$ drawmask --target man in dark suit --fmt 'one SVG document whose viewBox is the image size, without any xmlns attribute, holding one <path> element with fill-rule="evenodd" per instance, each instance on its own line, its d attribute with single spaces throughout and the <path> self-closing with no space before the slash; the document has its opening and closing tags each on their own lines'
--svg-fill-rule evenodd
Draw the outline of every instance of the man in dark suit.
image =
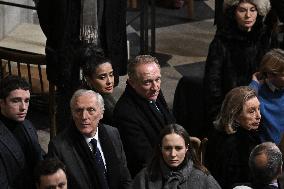
<svg viewBox="0 0 284 189">
<path fill-rule="evenodd" d="M 123 148 L 118 130 L 110 126 L 98 123 L 103 116 L 104 104 L 101 95 L 91 90 L 79 89 L 73 95 L 70 104 L 74 123 L 71 125 L 53 139 L 50 141 L 48 149 L 48 156 L 56 157 L 66 165 L 69 189 L 91 189 L 95 188 L 106 189 L 122 189 L 129 188 L 131 180 Z"/>
<path fill-rule="evenodd" d="M 278 147 L 273 143 L 271 142 L 266 142 L 256 146 L 252 151 L 249 158 L 249 164 L 252 176 L 252 188 L 263 189 L 279 189 L 280 187 L 278 184 L 277 180 L 282 173 L 282 154 Z"/>
<path fill-rule="evenodd" d="M 107 57 L 111 60 L 112 66 L 114 70 L 115 83 L 118 83 L 118 75 L 126 75 L 127 59 L 127 48 L 126 25 L 126 0 L 42 0 L 38 0 L 37 9 L 40 25 L 47 39 L 46 43 L 47 77 L 49 81 L 57 86 L 58 95 L 57 108 L 57 114 L 56 118 L 60 131 L 69 126 L 71 118 L 70 111 L 68 105 L 72 95 L 79 85 L 80 57 L 77 57 L 80 51 L 89 46 L 102 49 Z"/>
<path fill-rule="evenodd" d="M 29 121 L 25 119 L 28 110 L 30 97 L 30 86 L 25 80 L 16 76 L 8 76 L 1 81 L 0 86 L 0 107 L 1 111 L 0 118 L 0 188 L 13 188 L 17 189 L 26 188 L 32 189 L 35 188 L 32 177 L 34 167 L 42 158 L 42 152 L 40 147 L 35 129 Z"/>
<path fill-rule="evenodd" d="M 174 118 L 170 113 L 165 100 L 160 90 L 161 76 L 160 66 L 157 59 L 149 55 L 138 55 L 128 66 L 128 75 L 129 77 L 125 91 L 120 98 L 115 106 L 114 115 L 115 126 L 118 128 L 121 135 L 128 163 L 128 167 L 133 177 L 148 163 L 152 156 L 161 129 L 166 125 L 174 122 Z"/>
</svg>

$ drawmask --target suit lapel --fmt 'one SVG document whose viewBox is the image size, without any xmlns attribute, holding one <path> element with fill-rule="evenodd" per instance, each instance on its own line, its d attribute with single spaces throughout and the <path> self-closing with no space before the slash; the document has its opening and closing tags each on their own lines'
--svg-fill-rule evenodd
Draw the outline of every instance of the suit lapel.
<svg viewBox="0 0 284 189">
<path fill-rule="evenodd" d="M 100 124 L 98 128 L 99 133 L 99 137 L 101 145 L 104 155 L 106 162 L 107 168 L 107 172 L 108 184 L 110 189 L 114 188 L 118 188 L 119 181 L 120 175 L 119 177 L 120 172 L 119 163 L 120 163 L 117 157 L 116 153 L 115 148 L 113 145 L 112 140 L 106 130 L 103 124 Z"/>
<path fill-rule="evenodd" d="M 17 141 L 17 140 L 9 130 L 4 125 L 0 120 L 0 142 L 4 144 L 3 145 L 7 147 L 7 148 L 14 157 L 17 162 L 19 166 L 19 167 L 24 168 L 22 167 L 25 163 L 24 154 L 20 146 Z"/>
</svg>

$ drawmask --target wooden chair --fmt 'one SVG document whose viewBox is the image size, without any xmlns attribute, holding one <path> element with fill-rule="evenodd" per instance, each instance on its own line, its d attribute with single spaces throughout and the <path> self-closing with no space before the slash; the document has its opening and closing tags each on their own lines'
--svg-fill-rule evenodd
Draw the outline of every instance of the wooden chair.
<svg viewBox="0 0 284 189">
<path fill-rule="evenodd" d="M 201 141 L 198 151 L 198 155 L 200 159 L 200 161 L 204 166 L 204 159 L 206 151 L 208 140 L 208 138 L 203 138 Z"/>
<path fill-rule="evenodd" d="M 8 75 L 17 75 L 26 79 L 30 83 L 31 87 L 31 102 L 36 101 L 39 109 L 48 107 L 48 111 L 50 116 L 49 124 L 50 122 L 50 139 L 56 135 L 55 114 L 55 86 L 47 81 L 45 69 L 46 67 L 45 55 L 38 54 L 26 52 L 0 47 L 0 79 L 2 79 Z"/>
<path fill-rule="evenodd" d="M 206 150 L 208 140 L 207 138 L 203 138 L 201 141 L 199 138 L 195 137 L 192 137 L 191 135 L 190 140 L 191 144 L 197 156 L 197 157 L 202 164 L 204 165 L 204 158 Z"/>
</svg>

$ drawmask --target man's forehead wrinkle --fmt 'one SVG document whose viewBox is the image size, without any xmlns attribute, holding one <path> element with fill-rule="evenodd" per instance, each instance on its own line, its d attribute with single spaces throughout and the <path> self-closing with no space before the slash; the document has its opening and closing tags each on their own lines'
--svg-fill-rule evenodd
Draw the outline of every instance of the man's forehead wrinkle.
<svg viewBox="0 0 284 189">
<path fill-rule="evenodd" d="M 88 105 L 79 104 L 75 104 L 75 108 L 82 108 L 80 109 L 84 108 L 88 109 L 89 108 L 94 108 L 95 110 L 96 106 L 95 105 L 91 105 L 87 104 Z"/>
</svg>

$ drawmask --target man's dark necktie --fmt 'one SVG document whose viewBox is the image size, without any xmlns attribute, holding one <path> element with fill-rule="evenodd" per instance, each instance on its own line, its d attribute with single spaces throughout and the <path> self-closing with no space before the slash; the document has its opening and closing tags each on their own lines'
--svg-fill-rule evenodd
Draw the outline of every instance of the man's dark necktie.
<svg viewBox="0 0 284 189">
<path fill-rule="evenodd" d="M 98 169 L 99 173 L 100 182 L 102 185 L 101 189 L 109 189 L 108 184 L 106 176 L 106 171 L 102 157 L 102 156 L 99 149 L 98 150 L 97 144 L 97 140 L 93 138 L 94 139 L 91 139 L 90 143 L 92 144 L 93 148 L 93 152 L 95 155 L 95 159 L 96 165 Z"/>
<path fill-rule="evenodd" d="M 150 106 L 152 106 L 155 111 L 161 114 L 162 114 L 155 101 L 150 101 L 149 104 L 150 102 Z"/>
</svg>

